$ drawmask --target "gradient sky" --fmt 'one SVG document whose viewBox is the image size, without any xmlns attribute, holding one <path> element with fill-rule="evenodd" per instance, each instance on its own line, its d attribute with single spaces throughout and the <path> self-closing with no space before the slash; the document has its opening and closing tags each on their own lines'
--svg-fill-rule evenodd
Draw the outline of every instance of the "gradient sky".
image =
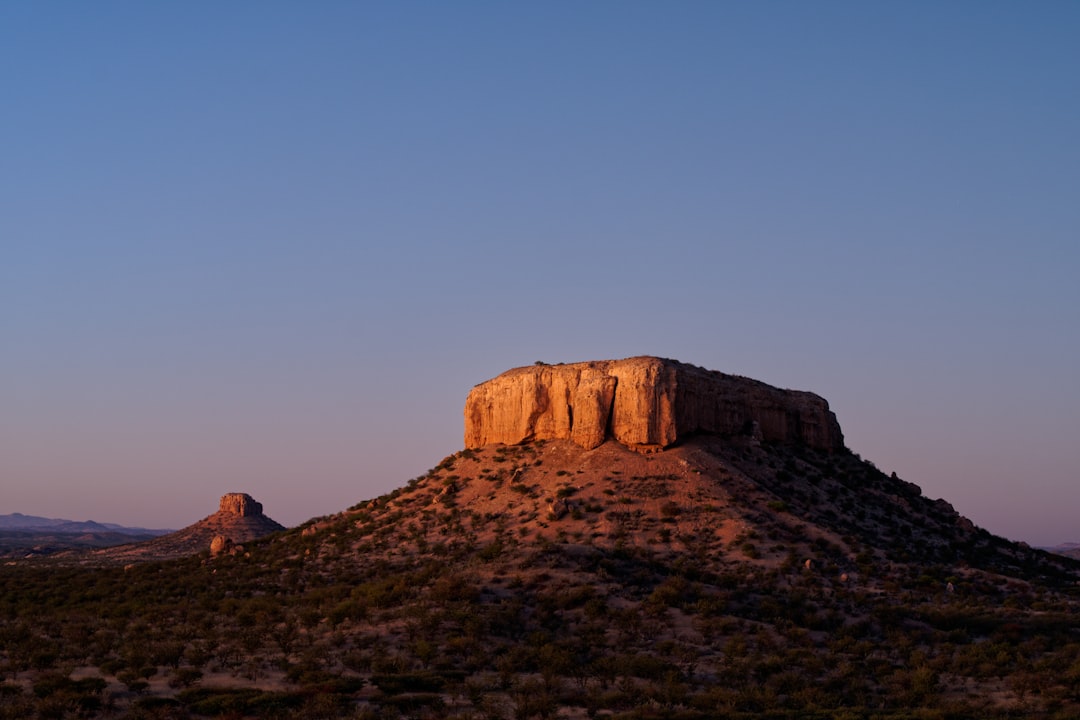
<svg viewBox="0 0 1080 720">
<path fill-rule="evenodd" d="M 3 3 L 0 18 L 0 511 L 175 529 L 207 516 L 225 491 L 249 491 L 274 518 L 290 526 L 389 491 L 461 448 L 463 402 L 471 386 L 514 366 L 653 354 L 821 394 L 831 402 L 853 450 L 954 506 L 990 531 L 1037 545 L 1080 540 L 1080 281 L 1080 4 L 1072 2 L 484 2 Z"/>
</svg>

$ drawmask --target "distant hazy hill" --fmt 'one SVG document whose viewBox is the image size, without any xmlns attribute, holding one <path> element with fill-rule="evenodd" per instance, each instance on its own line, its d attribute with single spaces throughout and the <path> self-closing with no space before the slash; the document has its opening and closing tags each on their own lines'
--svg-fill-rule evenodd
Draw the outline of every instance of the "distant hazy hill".
<svg viewBox="0 0 1080 720">
<path fill-rule="evenodd" d="M 172 529 L 149 529 L 137 527 L 128 527 L 111 523 L 101 523 L 94 521 L 76 521 L 27 515 L 17 512 L 0 516 L 0 531 L 11 530 L 37 530 L 64 533 L 111 532 L 127 535 L 144 535 L 157 536 L 169 533 Z"/>
<path fill-rule="evenodd" d="M 60 551 L 99 548 L 147 540 L 169 533 L 170 530 L 135 528 L 109 523 L 101 523 L 93 521 L 76 521 L 27 515 L 20 513 L 0 515 L 0 557 L 23 557 L 29 555 L 51 555 Z"/>
<path fill-rule="evenodd" d="M 1080 560 L 1080 543 L 1066 543 L 1057 546 L 1044 548 L 1046 551 Z"/>
</svg>

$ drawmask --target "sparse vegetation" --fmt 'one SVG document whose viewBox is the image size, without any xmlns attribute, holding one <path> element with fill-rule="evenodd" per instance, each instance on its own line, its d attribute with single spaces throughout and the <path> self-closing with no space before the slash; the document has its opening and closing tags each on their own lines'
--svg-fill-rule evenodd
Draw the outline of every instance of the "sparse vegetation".
<svg viewBox="0 0 1080 720">
<path fill-rule="evenodd" d="M 478 449 L 456 454 L 394 493 L 249 546 L 247 555 L 143 563 L 128 567 L 83 567 L 43 561 L 0 566 L 0 718 L 129 717 L 133 718 L 510 717 L 749 718 L 1071 717 L 1080 714 L 1080 643 L 1075 637 L 1077 563 L 991 537 L 896 477 L 888 477 L 854 456 L 702 439 L 694 446 L 714 459 L 680 466 L 680 449 L 647 458 L 605 445 L 584 465 L 584 452 L 566 443 Z M 550 520 L 552 502 L 573 503 Z"/>
</svg>

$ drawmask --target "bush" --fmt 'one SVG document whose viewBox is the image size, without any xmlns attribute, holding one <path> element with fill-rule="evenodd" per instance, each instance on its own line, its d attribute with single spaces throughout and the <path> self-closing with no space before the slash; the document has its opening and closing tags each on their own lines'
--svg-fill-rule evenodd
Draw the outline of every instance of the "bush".
<svg viewBox="0 0 1080 720">
<path fill-rule="evenodd" d="M 425 708 L 442 709 L 445 704 L 442 695 L 435 693 L 407 693 L 386 698 L 382 701 L 383 705 L 391 706 L 410 717 L 417 711 Z"/>
<path fill-rule="evenodd" d="M 444 677 L 431 673 L 396 673 L 376 675 L 371 678 L 372 682 L 386 695 L 395 695 L 403 693 L 430 693 L 442 691 L 445 683 Z"/>
<path fill-rule="evenodd" d="M 199 681 L 203 676 L 202 671 L 197 668 L 189 667 L 185 667 L 177 669 L 173 672 L 173 676 L 170 678 L 169 685 L 174 688 L 187 688 Z"/>
<path fill-rule="evenodd" d="M 191 712 L 199 715 L 218 716 L 228 714 L 255 715 L 264 716 L 273 712 L 300 707 L 307 697 L 304 693 L 266 692 L 254 688 L 236 689 L 231 688 L 215 689 L 207 689 L 199 688 L 182 691 L 178 696 L 181 703 L 187 705 Z"/>
</svg>

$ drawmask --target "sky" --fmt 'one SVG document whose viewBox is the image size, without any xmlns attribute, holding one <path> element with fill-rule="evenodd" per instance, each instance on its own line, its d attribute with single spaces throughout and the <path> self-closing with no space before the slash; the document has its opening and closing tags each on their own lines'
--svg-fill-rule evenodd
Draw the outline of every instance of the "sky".
<svg viewBox="0 0 1080 720">
<path fill-rule="evenodd" d="M 0 5 L 0 511 L 174 529 L 211 515 L 224 492 L 248 492 L 286 526 L 336 512 L 402 485 L 463 446 L 462 407 L 471 386 L 520 365 L 656 355 L 820 394 L 831 402 L 852 451 L 941 498 L 990 532 L 1040 545 L 1079 540 L 1080 281 L 1080 4 L 1069 2 L 493 2 L 61 2 Z"/>
</svg>

